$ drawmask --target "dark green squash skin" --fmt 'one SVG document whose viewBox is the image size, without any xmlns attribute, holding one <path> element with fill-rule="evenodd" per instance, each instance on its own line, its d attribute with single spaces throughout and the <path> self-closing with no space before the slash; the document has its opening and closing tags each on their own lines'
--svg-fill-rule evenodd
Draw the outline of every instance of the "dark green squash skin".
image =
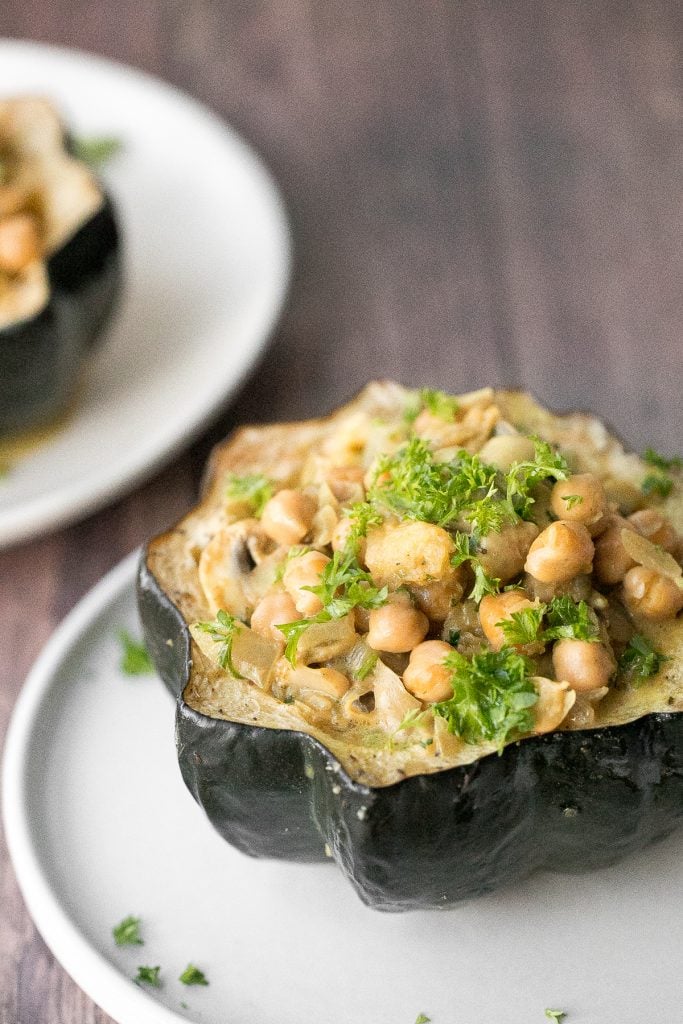
<svg viewBox="0 0 683 1024">
<path fill-rule="evenodd" d="M 94 345 L 114 307 L 121 285 L 121 264 L 120 241 L 115 212 L 110 199 L 106 196 L 103 205 L 47 262 L 49 293 L 47 304 L 34 316 L 0 329 L 0 433 L 14 432 L 43 424 L 54 418 L 69 402 L 77 385 L 82 362 Z"/>
<path fill-rule="evenodd" d="M 209 718 L 191 709 L 181 697 L 191 671 L 189 636 L 185 621 L 150 572 L 143 556 L 138 577 L 138 602 L 146 640 L 162 678 L 177 700 L 176 735 L 180 768 L 186 785 L 220 835 L 248 855 L 306 861 L 323 859 L 326 846 L 366 905 L 388 911 L 442 907 L 513 884 L 537 868 L 574 872 L 606 866 L 670 833 L 683 817 L 683 714 L 653 714 L 621 727 L 548 734 L 508 746 L 500 756 L 490 755 L 470 765 L 406 779 L 384 788 L 356 784 L 324 746 L 308 735 Z"/>
</svg>

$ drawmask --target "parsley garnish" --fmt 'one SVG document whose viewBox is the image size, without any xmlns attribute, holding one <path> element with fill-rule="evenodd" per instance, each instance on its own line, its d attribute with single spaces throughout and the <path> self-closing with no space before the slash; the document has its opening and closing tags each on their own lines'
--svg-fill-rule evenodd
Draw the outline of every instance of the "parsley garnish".
<svg viewBox="0 0 683 1024">
<path fill-rule="evenodd" d="M 561 500 L 565 502 L 567 510 L 570 510 L 576 506 L 583 503 L 584 497 L 578 494 L 572 494 L 568 495 L 562 495 Z"/>
<path fill-rule="evenodd" d="M 545 1013 L 546 1018 L 553 1021 L 557 1024 L 561 1024 L 561 1021 L 567 1016 L 566 1012 L 561 1010 L 551 1009 L 546 1008 Z"/>
<path fill-rule="evenodd" d="M 78 159 L 95 167 L 99 167 L 121 151 L 122 147 L 122 142 L 119 138 L 111 137 L 74 138 L 71 145 L 74 156 Z"/>
<path fill-rule="evenodd" d="M 286 638 L 285 655 L 293 666 L 296 662 L 296 652 L 301 635 L 310 625 L 340 619 L 357 607 L 369 609 L 377 608 L 387 602 L 388 590 L 386 586 L 379 589 L 373 585 L 371 575 L 361 568 L 354 550 L 336 551 L 321 573 L 319 585 L 302 588 L 318 595 L 324 607 L 314 616 L 277 626 Z"/>
<path fill-rule="evenodd" d="M 112 932 L 115 942 L 118 946 L 131 945 L 142 945 L 144 940 L 140 937 L 139 928 L 141 919 L 133 916 L 128 916 L 112 929 Z"/>
<path fill-rule="evenodd" d="M 655 650 L 647 639 L 641 635 L 636 633 L 632 637 L 620 657 L 618 665 L 620 672 L 630 677 L 633 682 L 646 679 L 658 673 L 662 665 L 668 658 Z"/>
<path fill-rule="evenodd" d="M 546 611 L 549 628 L 544 631 L 543 640 L 574 639 L 595 642 L 599 640 L 599 630 L 594 614 L 585 601 L 575 602 L 570 596 L 560 596 L 552 599 Z"/>
<path fill-rule="evenodd" d="M 540 627 L 547 607 L 541 604 L 536 607 L 525 608 L 513 613 L 507 618 L 497 622 L 496 626 L 500 627 L 504 634 L 507 645 L 512 646 L 533 644 L 537 639 Z"/>
<path fill-rule="evenodd" d="M 235 635 L 244 627 L 243 623 L 223 610 L 219 610 L 213 622 L 197 622 L 194 627 L 210 636 L 212 640 L 221 644 L 218 654 L 218 662 L 221 668 L 226 669 L 237 679 L 245 678 L 237 670 L 232 659 L 232 652 Z"/>
<path fill-rule="evenodd" d="M 529 660 L 506 647 L 498 652 L 488 651 L 473 655 L 469 660 L 455 650 L 446 656 L 444 663 L 452 672 L 453 696 L 432 706 L 434 712 L 447 720 L 449 730 L 469 743 L 478 743 L 485 740 L 495 741 L 500 751 L 510 736 L 528 732 L 533 728 L 534 717 L 531 708 L 536 704 L 538 697 L 531 678 L 532 668 Z"/>
<path fill-rule="evenodd" d="M 226 497 L 241 500 L 250 505 L 254 516 L 260 518 L 264 508 L 274 493 L 272 482 L 262 474 L 247 474 L 242 476 L 231 474 L 226 485 Z"/>
<path fill-rule="evenodd" d="M 351 528 L 346 545 L 346 549 L 357 551 L 360 539 L 365 537 L 370 527 L 382 525 L 383 519 L 381 514 L 370 502 L 358 502 L 350 507 L 346 512 L 347 517 L 351 520 Z"/>
<path fill-rule="evenodd" d="M 546 479 L 565 480 L 569 474 L 569 469 L 566 461 L 562 455 L 554 450 L 551 445 L 534 436 L 535 452 L 533 460 L 512 464 L 506 478 L 507 489 L 506 494 L 507 502 L 523 520 L 528 518 L 534 501 L 532 492 L 537 485 Z"/>
<path fill-rule="evenodd" d="M 137 975 L 133 980 L 138 984 L 147 984 L 153 987 L 159 988 L 161 984 L 159 977 L 160 970 L 160 966 L 151 967 L 147 966 L 139 966 Z"/>
<path fill-rule="evenodd" d="M 117 635 L 122 646 L 122 651 L 120 663 L 120 668 L 123 673 L 130 676 L 148 674 L 154 672 L 154 665 L 147 649 L 143 643 L 135 640 L 127 631 L 122 629 Z"/>
<path fill-rule="evenodd" d="M 655 494 L 663 498 L 668 497 L 671 492 L 673 485 L 672 479 L 668 476 L 656 474 L 649 474 L 643 480 L 641 484 L 641 489 L 644 495 L 649 496 Z"/>
<path fill-rule="evenodd" d="M 443 391 L 429 388 L 422 388 L 419 394 L 422 407 L 426 409 L 433 415 L 446 421 L 451 421 L 460 408 L 457 399 Z"/>
<path fill-rule="evenodd" d="M 358 681 L 364 681 L 374 670 L 378 662 L 379 656 L 376 652 L 369 650 L 364 656 L 358 668 L 354 674 L 355 679 Z"/>
<path fill-rule="evenodd" d="M 475 578 L 475 584 L 468 597 L 479 604 L 486 594 L 495 594 L 499 592 L 501 580 L 487 575 L 478 557 L 474 552 L 476 545 L 473 537 L 463 533 L 456 533 L 454 540 L 456 550 L 451 559 L 451 563 L 455 568 L 467 561 L 471 563 Z"/>
<path fill-rule="evenodd" d="M 190 962 L 179 977 L 179 981 L 186 985 L 198 985 L 207 986 L 209 983 L 203 972 Z"/>
<path fill-rule="evenodd" d="M 646 463 L 664 471 L 683 468 L 683 460 L 679 457 L 674 457 L 668 458 L 658 453 L 649 446 L 643 454 L 643 459 Z"/>
<path fill-rule="evenodd" d="M 431 1020 L 428 1016 L 423 1013 L 419 1013 L 416 1019 L 415 1024 L 430 1024 Z"/>
</svg>

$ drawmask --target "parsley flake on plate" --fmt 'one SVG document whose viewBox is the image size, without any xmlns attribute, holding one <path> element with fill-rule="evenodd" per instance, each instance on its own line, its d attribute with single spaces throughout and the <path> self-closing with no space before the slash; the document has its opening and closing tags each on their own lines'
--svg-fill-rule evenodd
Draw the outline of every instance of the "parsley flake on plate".
<svg viewBox="0 0 683 1024">
<path fill-rule="evenodd" d="M 119 137 L 82 137 L 74 139 L 72 143 L 72 150 L 76 158 L 96 168 L 101 166 L 120 152 L 124 145 Z"/>
<path fill-rule="evenodd" d="M 554 1009 L 550 1009 L 546 1008 L 545 1013 L 546 1018 L 557 1023 L 555 1024 L 561 1024 L 561 1022 L 567 1015 L 565 1011 Z"/>
<path fill-rule="evenodd" d="M 428 1016 L 423 1013 L 419 1013 L 416 1019 L 415 1024 L 430 1024 L 431 1020 Z"/>
<path fill-rule="evenodd" d="M 139 929 L 141 920 L 140 918 L 129 915 L 113 928 L 112 932 L 115 942 L 118 946 L 133 945 L 142 945 L 143 941 L 140 935 Z"/>
<path fill-rule="evenodd" d="M 149 966 L 139 966 L 137 974 L 133 980 L 138 985 L 146 984 L 152 987 L 159 988 L 161 985 L 159 974 L 161 969 L 160 966 L 151 967 Z"/>
<path fill-rule="evenodd" d="M 146 647 L 142 642 L 135 640 L 126 630 L 120 629 L 118 635 L 122 648 L 120 668 L 124 674 L 131 676 L 150 674 L 154 672 L 154 665 Z"/>
<path fill-rule="evenodd" d="M 190 962 L 179 977 L 179 981 L 185 985 L 190 986 L 194 985 L 207 986 L 209 983 L 205 975 L 201 970 L 191 963 Z"/>
</svg>

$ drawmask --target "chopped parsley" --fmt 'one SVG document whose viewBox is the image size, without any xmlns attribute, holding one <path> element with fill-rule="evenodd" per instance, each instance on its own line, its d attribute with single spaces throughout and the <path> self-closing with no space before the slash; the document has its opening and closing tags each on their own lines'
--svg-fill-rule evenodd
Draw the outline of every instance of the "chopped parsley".
<svg viewBox="0 0 683 1024">
<path fill-rule="evenodd" d="M 179 977 L 180 982 L 188 986 L 195 985 L 207 986 L 209 983 L 205 975 L 201 970 L 191 963 L 190 962 Z"/>
<path fill-rule="evenodd" d="M 658 453 L 650 447 L 648 447 L 642 457 L 645 462 L 650 465 L 664 471 L 668 471 L 672 469 L 679 469 L 683 468 L 683 460 L 679 457 L 674 457 L 668 458 Z"/>
<path fill-rule="evenodd" d="M 149 674 L 154 672 L 154 665 L 146 647 L 142 642 L 136 641 L 126 630 L 122 629 L 117 634 L 122 647 L 120 668 L 123 673 L 130 676 Z"/>
<path fill-rule="evenodd" d="M 561 499 L 566 505 L 567 510 L 570 510 L 576 506 L 583 503 L 584 497 L 578 494 L 572 494 L 568 495 L 563 495 Z"/>
<path fill-rule="evenodd" d="M 434 704 L 433 711 L 447 721 L 449 731 L 470 743 L 494 740 L 500 751 L 510 737 L 528 732 L 533 728 L 534 716 L 531 710 L 538 698 L 531 677 L 533 670 L 530 661 L 507 647 L 498 652 L 484 651 L 468 659 L 455 650 L 445 657 L 444 664 L 452 672 L 453 697 Z"/>
<path fill-rule="evenodd" d="M 262 515 L 264 507 L 273 495 L 274 491 L 272 482 L 262 474 L 246 474 L 241 476 L 232 474 L 228 478 L 225 494 L 228 498 L 243 501 L 249 505 L 254 516 L 258 518 Z"/>
<path fill-rule="evenodd" d="M 71 146 L 74 156 L 78 159 L 94 167 L 99 167 L 119 153 L 123 147 L 122 141 L 115 137 L 81 137 L 73 140 Z"/>
<path fill-rule="evenodd" d="M 543 640 L 574 639 L 595 642 L 599 641 L 599 631 L 595 615 L 585 601 L 575 602 L 570 596 L 554 597 L 547 607 L 546 616 L 549 627 L 544 631 Z"/>
<path fill-rule="evenodd" d="M 235 667 L 232 657 L 233 645 L 236 633 L 244 628 L 243 623 L 223 610 L 218 610 L 215 621 L 209 622 L 197 622 L 194 627 L 207 634 L 214 641 L 221 644 L 218 654 L 218 663 L 222 669 L 226 669 L 237 679 L 244 678 Z"/>
<path fill-rule="evenodd" d="M 511 646 L 518 646 L 529 645 L 537 641 L 539 631 L 546 609 L 545 605 L 540 604 L 536 607 L 528 607 L 512 613 L 509 617 L 497 622 L 496 626 L 500 627 L 505 637 L 506 645 Z"/>
<path fill-rule="evenodd" d="M 555 1009 L 551 1009 L 545 1008 L 545 1015 L 547 1019 L 556 1022 L 556 1024 L 561 1024 L 561 1021 L 568 1015 L 564 1011 Z"/>
<path fill-rule="evenodd" d="M 118 946 L 131 945 L 142 945 L 143 941 L 140 935 L 139 929 L 141 919 L 133 916 L 128 916 L 112 929 L 114 940 Z"/>
<path fill-rule="evenodd" d="M 485 595 L 498 593 L 500 589 L 500 579 L 488 576 L 475 552 L 476 548 L 475 538 L 470 535 L 458 532 L 454 538 L 454 542 L 456 550 L 451 559 L 451 563 L 455 568 L 467 561 L 470 561 L 474 574 L 475 580 L 473 588 L 468 597 L 479 604 Z"/>
<path fill-rule="evenodd" d="M 507 475 L 463 450 L 452 460 L 444 462 L 436 460 L 428 442 L 418 437 L 413 437 L 395 453 L 381 457 L 377 462 L 373 482 L 368 492 L 368 502 L 375 508 L 384 509 L 398 517 L 427 522 L 445 527 L 464 517 L 478 536 L 501 531 L 505 524 L 513 522 L 519 517 L 528 519 L 534 500 L 533 491 L 541 481 L 549 478 L 557 480 L 565 479 L 568 474 L 567 462 L 545 442 L 535 438 L 535 455 L 533 460 L 513 464 Z"/>
<path fill-rule="evenodd" d="M 627 646 L 620 656 L 618 665 L 620 673 L 630 678 L 632 682 L 642 681 L 658 673 L 667 657 L 656 651 L 645 637 L 636 633 L 631 638 Z"/>
<path fill-rule="evenodd" d="M 522 519 L 527 519 L 534 503 L 533 491 L 538 484 L 547 479 L 558 481 L 566 479 L 569 474 L 569 469 L 566 461 L 562 455 L 554 450 L 550 444 L 534 436 L 535 454 L 533 460 L 515 463 L 511 466 L 506 478 L 506 497 L 508 503 Z"/>
<path fill-rule="evenodd" d="M 379 657 L 378 653 L 370 650 L 368 650 L 354 674 L 354 678 L 358 681 L 364 681 L 374 670 L 377 664 Z"/>
<path fill-rule="evenodd" d="M 456 398 L 441 390 L 426 388 L 420 390 L 419 395 L 422 407 L 436 417 L 445 421 L 452 421 L 459 408 L 459 404 Z"/>
<path fill-rule="evenodd" d="M 137 976 L 133 979 L 137 985 L 146 984 L 159 989 L 161 985 L 159 974 L 161 969 L 160 966 L 151 967 L 149 966 L 139 966 Z"/>
<path fill-rule="evenodd" d="M 649 474 L 642 480 L 641 489 L 645 496 L 657 495 L 663 498 L 668 497 L 671 492 L 673 486 L 673 482 L 671 478 L 665 475 L 655 474 Z"/>
<path fill-rule="evenodd" d="M 311 625 L 341 619 L 356 607 L 371 609 L 377 608 L 385 604 L 388 596 L 388 587 L 378 588 L 374 586 L 370 574 L 361 568 L 354 549 L 337 550 L 321 572 L 319 585 L 302 588 L 316 594 L 322 602 L 323 608 L 316 615 L 289 623 L 282 624 L 277 627 L 284 635 L 286 640 L 285 655 L 293 666 L 296 662 L 296 654 L 299 641 L 302 635 Z"/>
<path fill-rule="evenodd" d="M 419 1013 L 416 1019 L 415 1024 L 430 1024 L 431 1020 L 428 1016 L 423 1013 Z"/>
<path fill-rule="evenodd" d="M 382 524 L 383 518 L 379 511 L 369 502 L 358 502 L 349 508 L 345 513 L 351 522 L 351 528 L 346 545 L 346 549 L 357 551 L 360 539 L 366 536 L 369 528 L 373 526 L 378 526 Z"/>
</svg>

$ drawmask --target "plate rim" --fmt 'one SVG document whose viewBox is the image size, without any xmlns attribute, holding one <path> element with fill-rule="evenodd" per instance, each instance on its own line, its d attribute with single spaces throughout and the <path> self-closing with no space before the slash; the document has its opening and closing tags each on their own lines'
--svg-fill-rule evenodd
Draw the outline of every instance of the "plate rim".
<svg viewBox="0 0 683 1024">
<path fill-rule="evenodd" d="M 30 750 L 41 704 L 49 691 L 64 659 L 71 653 L 74 642 L 123 591 L 134 584 L 141 549 L 135 549 L 93 586 L 60 623 L 30 669 L 13 710 L 5 741 L 2 762 L 2 820 L 11 861 L 20 892 L 31 918 L 55 958 L 74 981 L 96 1004 L 120 1024 L 132 1024 L 141 1020 L 154 1024 L 186 1024 L 190 1018 L 161 1004 L 141 988 L 125 980 L 113 964 L 90 944 L 64 908 L 42 868 L 25 810 Z"/>
<path fill-rule="evenodd" d="M 293 274 L 294 244 L 290 220 L 281 190 L 268 166 L 257 150 L 213 108 L 172 83 L 139 67 L 85 50 L 61 46 L 28 39 L 0 36 L 0 54 L 13 51 L 37 57 L 44 56 L 83 63 L 93 69 L 125 76 L 142 84 L 147 82 L 187 108 L 192 109 L 219 133 L 250 162 L 259 176 L 261 196 L 271 208 L 270 217 L 277 263 L 264 312 L 259 317 L 258 329 L 252 327 L 250 335 L 259 339 L 252 352 L 243 358 L 242 364 L 226 386 L 188 420 L 183 430 L 167 436 L 152 450 L 144 450 L 137 458 L 130 454 L 115 474 L 96 479 L 94 488 L 85 477 L 78 479 L 63 490 L 41 493 L 0 512 L 0 551 L 81 520 L 128 494 L 187 448 L 230 402 L 255 366 L 272 337 L 283 312 Z M 72 422 L 78 424 L 78 412 Z"/>
</svg>

